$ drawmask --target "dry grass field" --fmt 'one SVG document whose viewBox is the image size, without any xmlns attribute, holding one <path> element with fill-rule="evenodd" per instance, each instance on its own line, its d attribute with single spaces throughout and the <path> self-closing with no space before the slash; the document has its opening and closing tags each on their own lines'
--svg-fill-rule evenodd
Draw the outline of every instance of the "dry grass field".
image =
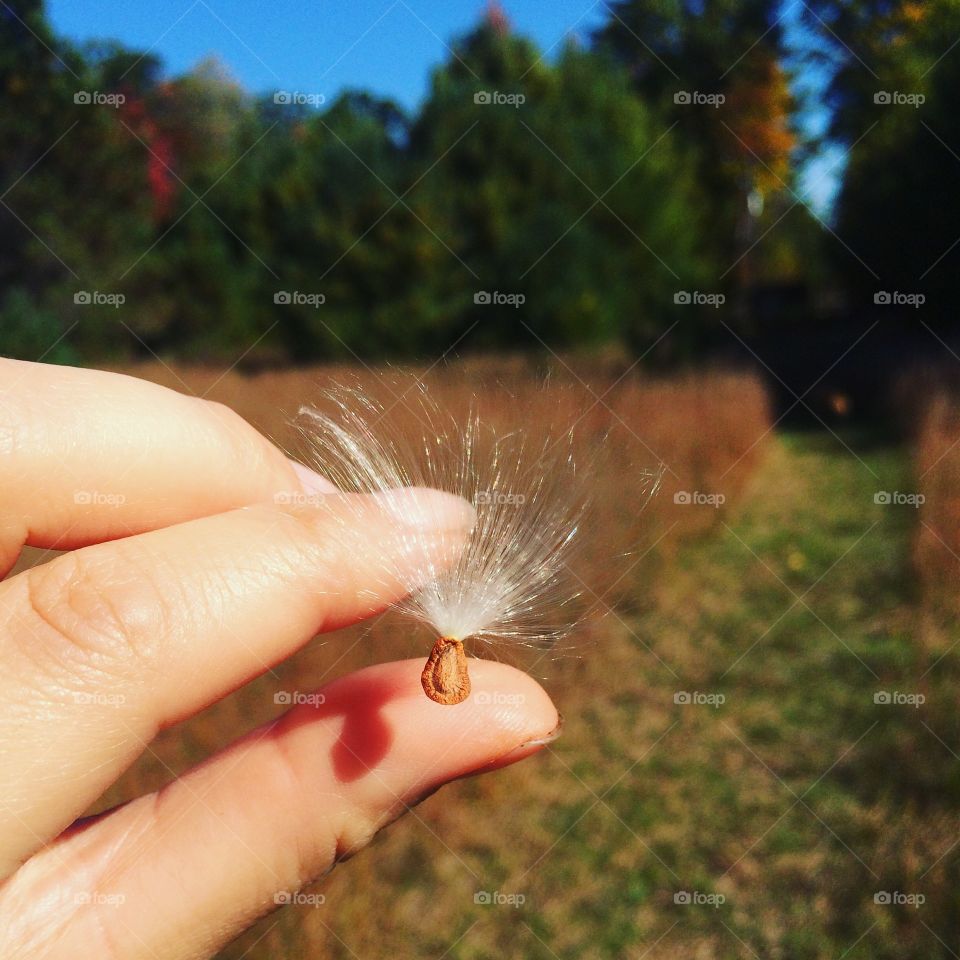
<svg viewBox="0 0 960 960">
<path fill-rule="evenodd" d="M 614 779 L 634 749 L 646 745 L 650 718 L 635 716 L 627 739 L 611 725 L 622 712 L 637 713 L 634 698 L 655 658 L 644 648 L 651 639 L 633 633 L 630 622 L 640 608 L 654 603 L 650 585 L 674 556 L 680 537 L 714 527 L 738 498 L 764 450 L 769 417 L 763 387 L 752 378 L 722 373 L 650 384 L 610 370 L 551 370 L 547 387 L 526 362 L 474 362 L 430 371 L 429 390 L 443 408 L 461 416 L 478 396 L 484 420 L 503 430 L 574 426 L 585 462 L 603 446 L 602 467 L 590 482 L 595 506 L 581 562 L 589 614 L 572 653 L 559 658 L 494 649 L 486 655 L 511 656 L 543 680 L 565 714 L 571 740 L 578 741 L 589 727 L 604 736 L 603 761 Z M 573 871 L 591 868 L 565 852 L 566 801 L 583 788 L 563 765 L 597 761 L 564 753 L 558 763 L 543 757 L 524 768 L 453 786 L 428 802 L 366 854 L 330 878 L 322 911 L 291 907 L 226 954 L 238 956 L 363 955 L 435 956 L 465 930 L 476 890 L 526 891 L 530 902 L 547 898 L 555 921 L 578 913 L 577 897 L 536 892 L 537 861 L 557 842 L 549 858 Z M 245 731 L 277 715 L 275 689 L 308 689 L 368 663 L 426 652 L 430 638 L 415 635 L 408 623 L 388 616 L 379 622 L 319 639 L 277 670 L 164 736 L 104 801 L 108 804 L 159 785 Z M 298 409 L 334 379 L 354 378 L 357 370 L 329 368 L 265 373 L 252 377 L 193 369 L 171 370 L 158 365 L 135 370 L 135 374 L 227 403 L 288 450 L 304 454 L 302 440 L 290 424 Z M 510 955 L 521 916 L 511 909 L 467 950 L 474 952 L 485 939 L 489 954 Z M 673 503 L 675 491 L 724 492 L 724 507 Z M 662 490 L 650 502 L 644 473 L 664 465 Z M 598 682 L 597 657 L 617 681 Z M 630 856 L 624 850 L 622 869 L 629 874 Z M 376 391 L 375 375 L 359 374 Z M 375 904 L 379 920 L 369 920 Z"/>
<path fill-rule="evenodd" d="M 915 554 L 918 573 L 930 604 L 935 607 L 945 607 L 960 612 L 960 520 L 960 403 L 946 392 L 940 392 L 932 398 L 919 418 L 920 427 L 916 441 L 916 483 L 907 495 L 921 496 Z"/>
<path fill-rule="evenodd" d="M 750 958 L 886 960 L 904 956 L 947 958 L 960 950 L 955 894 L 960 860 L 954 849 L 960 786 L 960 736 L 955 707 L 960 668 L 943 616 L 937 644 L 927 640 L 932 614 L 914 572 L 927 549 L 916 509 L 876 501 L 878 491 L 911 491 L 917 483 L 912 460 L 902 449 L 863 441 L 858 435 L 773 433 L 764 388 L 753 376 L 714 373 L 653 382 L 597 363 L 553 370 L 545 387 L 538 370 L 519 360 L 459 363 L 430 371 L 431 391 L 446 408 L 462 412 L 477 394 L 485 416 L 504 428 L 573 423 L 587 463 L 602 446 L 582 568 L 587 616 L 575 647 L 557 657 L 528 651 L 510 655 L 542 681 L 565 716 L 565 735 L 536 758 L 504 771 L 445 787 L 316 887 L 324 904 L 289 906 L 265 919 L 222 953 L 223 960 L 317 957 L 563 958 Z M 426 653 L 430 640 L 391 615 L 317 640 L 270 673 L 163 735 L 103 800 L 103 807 L 159 785 L 276 713 L 275 690 L 307 690 L 371 662 Z M 329 379 L 358 371 L 319 369 L 224 376 L 197 368 L 138 367 L 137 375 L 224 401 L 293 452 L 299 444 L 291 418 Z M 920 515 L 936 530 L 957 530 L 948 517 L 954 481 L 940 480 L 939 466 L 923 482 L 931 494 Z M 950 446 L 949 421 L 939 421 L 935 452 L 928 437 L 920 447 L 921 466 Z M 664 466 L 663 488 L 648 504 L 643 470 Z M 925 694 L 921 708 L 877 700 L 888 691 Z M 481 891 L 524 897 L 521 905 L 477 903 Z M 957 453 L 944 457 L 959 477 Z"/>
</svg>

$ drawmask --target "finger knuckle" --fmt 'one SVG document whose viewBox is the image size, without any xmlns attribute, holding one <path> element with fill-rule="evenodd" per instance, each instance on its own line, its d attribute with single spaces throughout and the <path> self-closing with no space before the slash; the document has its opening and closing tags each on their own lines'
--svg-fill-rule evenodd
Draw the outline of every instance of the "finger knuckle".
<svg viewBox="0 0 960 960">
<path fill-rule="evenodd" d="M 245 419 L 233 409 L 219 402 L 202 400 L 206 410 L 213 418 L 227 458 L 232 460 L 231 468 L 243 471 L 248 476 L 269 475 L 278 468 L 286 475 L 286 469 L 282 456 L 276 448 Z"/>
<path fill-rule="evenodd" d="M 39 627 L 44 651 L 61 659 L 76 660 L 109 671 L 133 661 L 141 665 L 154 659 L 156 646 L 169 620 L 167 600 L 154 575 L 118 544 L 113 544 L 109 555 L 95 555 L 88 551 L 76 551 L 26 573 L 30 610 Z"/>
</svg>

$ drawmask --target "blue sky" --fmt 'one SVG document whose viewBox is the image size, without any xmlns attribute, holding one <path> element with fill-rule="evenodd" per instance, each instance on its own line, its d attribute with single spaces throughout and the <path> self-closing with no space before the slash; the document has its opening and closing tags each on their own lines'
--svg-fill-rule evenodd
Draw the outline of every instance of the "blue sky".
<svg viewBox="0 0 960 960">
<path fill-rule="evenodd" d="M 131 48 L 150 50 L 161 58 L 169 75 L 184 72 L 206 57 L 216 56 L 245 88 L 256 93 L 280 89 L 324 94 L 329 100 L 346 87 L 360 87 L 393 98 L 408 107 L 415 107 L 426 91 L 431 68 L 449 56 L 448 43 L 473 26 L 486 8 L 486 0 L 353 0 L 309 3 L 302 0 L 228 0 L 128 0 L 119 3 L 100 0 L 48 0 L 47 10 L 56 32 L 77 41 L 112 38 Z M 515 31 L 531 37 L 548 56 L 557 51 L 569 35 L 585 37 L 604 20 L 604 4 L 595 0 L 502 0 Z M 836 156 L 815 161 L 803 174 L 804 190 L 816 208 L 825 209 L 837 184 Z"/>
<path fill-rule="evenodd" d="M 57 32 L 75 39 L 114 38 L 139 49 L 152 48 L 163 57 L 170 72 L 179 73 L 211 53 L 225 62 L 243 86 L 254 92 L 293 88 L 332 95 L 345 87 L 362 87 L 393 96 L 407 106 L 415 106 L 426 90 L 430 67 L 447 58 L 450 39 L 468 30 L 482 16 L 486 3 L 479 0 L 348 0 L 344 2 L 306 3 L 302 0 L 275 0 L 271 4 L 249 0 L 161 0 L 109 3 L 99 0 L 48 0 L 48 11 Z M 516 31 L 532 36 L 543 50 L 560 45 L 568 34 L 585 34 L 602 22 L 602 4 L 587 0 L 507 0 L 504 6 Z"/>
</svg>

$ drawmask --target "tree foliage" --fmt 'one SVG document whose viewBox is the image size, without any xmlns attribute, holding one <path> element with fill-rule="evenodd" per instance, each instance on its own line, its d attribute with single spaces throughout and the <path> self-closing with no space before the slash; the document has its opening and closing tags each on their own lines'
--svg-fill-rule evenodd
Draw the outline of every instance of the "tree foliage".
<svg viewBox="0 0 960 960">
<path fill-rule="evenodd" d="M 28 357 L 69 329 L 69 348 L 82 359 L 155 355 L 232 360 L 247 351 L 276 360 L 438 353 L 450 348 L 566 348 L 618 341 L 644 349 L 682 317 L 684 323 L 659 356 L 685 357 L 703 348 L 716 314 L 674 304 L 678 291 L 738 289 L 797 257 L 760 258 L 754 242 L 785 209 L 793 140 L 789 87 L 769 2 L 615 3 L 609 25 L 587 49 L 571 43 L 550 61 L 495 8 L 434 71 L 426 99 L 413 116 L 365 91 L 349 91 L 318 109 L 246 93 L 215 60 L 169 79 L 154 56 L 105 42 L 78 49 L 53 35 L 38 0 L 15 0 L 0 11 L 0 285 L 5 351 Z M 687 108 L 673 101 L 677 87 L 725 94 L 723 109 Z"/>
<path fill-rule="evenodd" d="M 960 83 L 960 56 L 951 45 L 960 32 L 960 8 L 951 0 L 871 0 L 854 4 L 827 0 L 817 0 L 810 5 L 811 26 L 819 30 L 821 59 L 830 65 L 829 99 L 833 108 L 830 136 L 849 148 L 849 159 L 837 210 L 837 230 L 849 246 L 849 254 L 841 261 L 844 280 L 861 308 L 872 302 L 876 292 L 918 294 L 926 296 L 925 322 L 945 329 L 954 326 L 960 199 L 953 185 L 960 174 L 960 116 L 956 108 L 956 92 Z"/>
</svg>

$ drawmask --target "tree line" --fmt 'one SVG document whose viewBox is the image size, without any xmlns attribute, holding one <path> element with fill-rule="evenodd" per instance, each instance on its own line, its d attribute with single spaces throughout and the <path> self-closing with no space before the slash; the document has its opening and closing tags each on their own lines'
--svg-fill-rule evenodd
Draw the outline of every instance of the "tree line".
<svg viewBox="0 0 960 960">
<path fill-rule="evenodd" d="M 148 355 L 214 360 L 308 361 L 327 358 L 435 355 L 449 349 L 589 348 L 615 342 L 664 362 L 696 358 L 724 328 L 748 335 L 775 314 L 799 322 L 810 301 L 789 294 L 833 283 L 857 296 L 877 283 L 873 272 L 908 282 L 955 222 L 953 191 L 931 222 L 902 186 L 905 169 L 915 196 L 929 196 L 928 175 L 952 183 L 951 137 L 958 123 L 948 105 L 955 56 L 930 67 L 954 15 L 951 3 L 811 2 L 803 64 L 786 46 L 780 4 L 766 0 L 619 0 L 589 42 L 571 41 L 552 58 L 514 30 L 495 4 L 432 73 L 426 97 L 413 113 L 373 93 L 278 90 L 257 97 L 244 90 L 213 60 L 170 78 L 155 55 L 106 43 L 77 46 L 53 33 L 40 0 L 10 0 L 0 7 L 0 349 L 11 355 L 68 360 L 127 359 Z M 852 146 L 835 232 L 851 239 L 845 251 L 798 197 L 797 169 L 812 143 L 801 128 L 793 75 L 819 58 L 830 77 L 830 137 Z M 923 92 L 945 151 L 924 132 L 926 114 L 872 103 L 873 72 L 892 90 Z M 890 224 L 920 231 L 928 240 L 904 246 Z M 867 49 L 874 65 L 867 73 L 848 54 Z M 854 142 L 875 108 L 877 131 Z"/>
</svg>

